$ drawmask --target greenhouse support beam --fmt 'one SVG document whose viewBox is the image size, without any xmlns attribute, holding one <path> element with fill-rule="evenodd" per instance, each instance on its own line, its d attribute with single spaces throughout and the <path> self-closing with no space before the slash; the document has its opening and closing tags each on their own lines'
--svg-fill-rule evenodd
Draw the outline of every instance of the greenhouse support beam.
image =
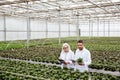
<svg viewBox="0 0 120 80">
<path fill-rule="evenodd" d="M 70 23 L 68 23 L 68 35 L 70 38 Z"/>
<path fill-rule="evenodd" d="M 4 13 L 4 41 L 6 41 L 6 15 Z"/>
<path fill-rule="evenodd" d="M 118 9 L 120 13 L 120 10 L 119 5 L 118 5 L 114 2 L 111 1 L 113 0 L 109 0 L 116 8 L 117 9 Z"/>
<path fill-rule="evenodd" d="M 28 17 L 27 20 L 27 48 L 29 48 L 30 35 L 30 17 Z"/>
<path fill-rule="evenodd" d="M 46 18 L 46 24 L 45 22 L 46 26 L 46 38 L 48 38 L 48 18 Z"/>
<path fill-rule="evenodd" d="M 41 1 L 39 0 L 16 0 L 11 2 L 8 1 L 2 2 L 1 1 L 0 6 L 5 5 L 7 5 L 19 3 L 23 3 L 33 1 Z"/>
<path fill-rule="evenodd" d="M 76 17 L 77 19 L 76 28 L 77 38 L 77 42 L 80 38 L 79 31 L 79 13 L 77 13 Z"/>
<path fill-rule="evenodd" d="M 93 36 L 93 20 L 91 20 L 91 36 Z"/>
<path fill-rule="evenodd" d="M 111 12 L 104 8 L 102 6 L 95 3 L 89 0 L 87 1 L 92 4 L 93 5 L 94 5 L 99 8 L 106 12 L 107 13 L 109 13 L 113 15 L 114 16 L 116 15 L 112 12 Z"/>
<path fill-rule="evenodd" d="M 89 16 L 89 40 L 91 37 L 91 21 Z"/>
<path fill-rule="evenodd" d="M 97 18 L 97 37 L 99 37 L 99 18 Z"/>
<path fill-rule="evenodd" d="M 108 38 L 110 35 L 110 20 L 108 20 Z"/>
<path fill-rule="evenodd" d="M 28 11 L 28 8 L 27 11 L 27 48 L 29 48 L 30 35 L 30 19 Z M 27 9 L 28 7 L 28 1 L 27 3 Z"/>
<path fill-rule="evenodd" d="M 103 35 L 105 38 L 105 20 L 104 18 L 103 27 Z"/>
<path fill-rule="evenodd" d="M 58 10 L 59 17 L 58 18 L 60 19 L 58 19 L 59 31 L 59 45 L 61 42 L 61 29 L 60 18 L 60 10 Z"/>
</svg>

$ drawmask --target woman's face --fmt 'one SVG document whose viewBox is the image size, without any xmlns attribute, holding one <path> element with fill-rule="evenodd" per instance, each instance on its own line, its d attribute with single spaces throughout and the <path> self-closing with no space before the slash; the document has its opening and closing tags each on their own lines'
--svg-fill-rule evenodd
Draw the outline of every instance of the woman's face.
<svg viewBox="0 0 120 80">
<path fill-rule="evenodd" d="M 66 44 L 63 48 L 64 52 L 69 52 L 68 46 Z"/>
</svg>

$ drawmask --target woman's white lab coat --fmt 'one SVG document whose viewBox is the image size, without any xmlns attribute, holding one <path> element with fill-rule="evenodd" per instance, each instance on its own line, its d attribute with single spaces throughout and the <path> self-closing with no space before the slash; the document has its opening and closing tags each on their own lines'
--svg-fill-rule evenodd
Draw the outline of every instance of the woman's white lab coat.
<svg viewBox="0 0 120 80">
<path fill-rule="evenodd" d="M 73 65 L 72 60 L 74 60 L 74 53 L 71 51 L 67 52 L 69 53 L 61 52 L 60 57 L 60 59 L 64 60 L 65 62 L 69 62 L 71 64 L 64 65 L 66 64 L 61 64 L 61 68 L 66 67 L 69 69 L 72 68 L 74 68 L 74 63 Z"/>
<path fill-rule="evenodd" d="M 64 43 L 62 47 L 62 51 L 61 51 L 59 59 L 61 59 L 65 61 L 65 62 L 69 62 L 71 64 L 64 65 L 66 64 L 61 64 L 61 68 L 65 67 L 70 68 L 74 68 L 74 63 L 73 65 L 72 60 L 74 60 L 74 53 L 70 48 L 69 44 L 65 43 Z M 69 50 L 69 52 L 65 53 L 67 52 L 64 52 L 63 48 L 66 44 L 67 45 Z"/>
</svg>

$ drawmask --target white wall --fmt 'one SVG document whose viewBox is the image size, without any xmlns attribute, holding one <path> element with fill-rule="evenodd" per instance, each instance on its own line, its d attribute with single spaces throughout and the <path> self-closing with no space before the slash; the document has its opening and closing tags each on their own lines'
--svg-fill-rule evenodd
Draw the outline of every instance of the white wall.
<svg viewBox="0 0 120 80">
<path fill-rule="evenodd" d="M 6 26 L 7 30 L 6 37 L 7 40 L 22 40 L 27 39 L 27 19 L 23 18 L 10 17 L 6 17 Z M 111 19 L 110 22 L 110 24 L 108 24 L 108 20 L 100 20 L 99 23 L 99 32 L 97 31 L 98 27 L 98 24 L 97 19 L 92 19 L 90 25 L 91 29 L 90 27 L 90 36 L 108 36 L 108 31 L 108 26 L 110 26 L 110 30 L 109 34 L 110 34 L 109 36 L 113 36 L 118 37 L 120 36 L 120 18 L 119 20 L 115 20 Z M 38 19 L 36 20 L 37 19 L 32 19 L 30 20 L 31 34 L 31 39 L 37 39 L 46 38 L 46 21 L 42 21 Z M 52 38 L 60 36 L 59 35 L 59 27 L 58 22 L 48 22 L 48 38 Z M 82 19 L 81 21 L 80 19 L 79 27 L 81 30 L 81 36 L 89 36 L 89 20 L 86 20 Z M 65 37 L 69 36 L 69 24 L 61 23 L 61 37 Z M 0 18 L 0 41 L 3 41 L 4 39 L 4 18 L 2 15 Z M 76 36 L 76 25 L 74 25 L 70 24 L 70 36 Z M 105 29 L 105 34 L 104 31 L 104 27 Z"/>
<path fill-rule="evenodd" d="M 106 21 L 102 20 L 99 20 L 99 24 L 97 20 L 98 19 L 93 19 L 92 21 L 91 19 L 90 25 L 91 29 L 90 27 L 90 36 L 99 36 L 103 37 L 103 36 L 107 37 L 108 35 L 108 30 L 109 32 L 108 27 L 110 27 L 110 29 L 109 36 L 114 37 L 120 37 L 120 19 L 118 20 L 110 19 L 112 20 L 104 20 Z M 89 36 L 89 20 L 84 20 L 80 21 L 79 25 L 80 23 L 81 35 L 84 36 Z M 98 24 L 99 26 L 99 32 L 98 32 L 97 28 L 98 30 Z M 104 27 L 105 29 L 105 34 L 104 31 Z M 110 23 L 110 24 L 107 23 L 111 22 Z"/>
<path fill-rule="evenodd" d="M 6 37 L 7 40 L 22 40 L 27 39 L 27 20 L 24 18 L 7 17 L 6 17 L 6 26 L 7 30 Z M 46 22 L 44 21 L 42 21 L 38 19 L 39 20 L 35 20 L 31 19 L 30 21 L 31 35 L 31 39 L 37 39 L 46 38 Z M 58 37 L 59 33 L 59 26 L 57 22 L 48 22 L 48 38 L 51 38 Z M 61 23 L 61 37 L 65 37 L 69 36 L 68 28 L 68 24 Z M 0 41 L 3 41 L 4 39 L 4 31 L 3 33 L 4 27 L 4 18 L 2 17 L 0 17 Z M 70 27 L 70 28 L 72 32 L 70 32 L 70 36 L 76 36 L 76 26 L 71 24 Z"/>
</svg>

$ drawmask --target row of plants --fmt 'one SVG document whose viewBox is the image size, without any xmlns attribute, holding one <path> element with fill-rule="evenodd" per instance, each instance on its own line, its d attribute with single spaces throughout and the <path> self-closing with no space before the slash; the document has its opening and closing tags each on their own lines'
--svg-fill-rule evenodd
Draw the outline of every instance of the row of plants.
<svg viewBox="0 0 120 80">
<path fill-rule="evenodd" d="M 48 79 L 53 80 L 120 80 L 120 76 L 114 76 L 107 74 L 98 73 L 92 72 L 94 73 L 90 72 L 92 73 L 88 72 L 80 73 L 79 71 L 75 71 L 72 69 L 68 69 L 66 68 L 62 69 L 59 67 L 55 66 L 51 66 L 40 64 L 34 64 L 28 63 L 17 61 L 12 61 L 8 59 L 9 60 L 0 59 L 0 74 L 3 74 L 1 75 L 0 75 L 0 79 L 3 79 L 8 80 L 6 79 L 10 80 L 8 79 L 17 80 L 21 80 L 21 77 L 17 75 L 18 76 L 13 76 L 13 75 L 9 73 L 5 73 L 5 71 L 13 73 L 21 74 L 25 75 L 29 75 L 35 77 L 36 77 L 36 79 L 34 78 L 27 77 L 22 77 L 22 79 L 24 78 L 24 80 L 44 80 Z M 6 77 L 7 76 L 9 77 Z"/>
<path fill-rule="evenodd" d="M 120 42 L 120 37 L 91 37 L 90 39 L 87 37 L 81 37 L 80 39 L 84 40 L 85 44 L 86 47 L 90 50 L 97 50 L 112 51 L 120 51 L 120 44 L 119 46 Z M 51 46 L 57 48 L 55 47 L 61 48 L 62 44 L 63 43 L 67 42 L 68 43 L 71 45 L 72 49 L 76 49 L 78 47 L 76 46 L 77 40 L 74 38 L 76 37 L 69 37 L 65 38 L 61 38 L 61 44 L 58 44 L 58 40 L 57 38 L 43 39 L 34 40 L 30 40 L 30 44 L 28 45 L 33 46 Z M 7 50 L 15 48 L 15 49 L 18 48 L 25 48 L 26 46 L 26 40 L 22 40 L 20 41 L 11 41 L 3 42 L 5 41 L 0 42 L 0 50 Z"/>
<path fill-rule="evenodd" d="M 61 48 L 47 47 L 43 47 L 44 46 L 40 47 L 30 47 L 29 49 L 23 48 L 19 49 L 15 49 L 3 51 L 0 51 L 0 55 L 1 57 L 10 58 L 16 59 L 29 60 L 40 62 L 55 63 L 57 64 L 58 63 L 58 59 L 61 51 Z M 92 64 L 90 66 L 91 68 L 102 69 L 113 71 L 120 71 L 120 64 L 119 66 L 120 62 L 120 52 L 118 51 L 98 51 L 92 50 L 91 52 L 92 60 Z"/>
<path fill-rule="evenodd" d="M 54 59 L 58 59 L 58 57 L 60 53 L 61 49 L 60 48 L 46 47 L 31 47 L 28 49 L 24 48 L 20 49 L 15 49 L 3 51 L 0 51 L 0 56 L 3 57 L 10 58 L 21 59 L 26 60 L 33 59 L 39 57 L 43 58 L 43 59 L 47 58 L 52 59 L 53 58 Z"/>
<path fill-rule="evenodd" d="M 99 64 L 93 64 L 89 65 L 89 68 L 101 70 L 99 69 L 102 69 L 106 71 L 119 71 L 120 73 L 120 66 L 118 65 L 119 66 L 115 66 L 111 65 L 111 66 Z"/>
<path fill-rule="evenodd" d="M 1 71 L 0 72 L 0 80 L 37 80 L 37 78 L 35 78 L 24 76 L 19 75 L 10 73 L 11 72 Z"/>
<path fill-rule="evenodd" d="M 4 50 L 0 51 L 0 55 L 1 57 L 17 59 L 27 60 L 31 60 L 35 61 L 51 63 L 56 63 L 57 65 L 57 60 L 58 60 L 61 49 L 62 44 L 58 45 L 57 39 L 51 39 L 47 40 L 44 39 L 40 40 L 31 40 L 30 44 L 35 46 L 28 49 L 24 48 L 18 49 L 14 49 L 24 46 L 25 41 L 19 41 L 17 44 L 17 40 L 14 45 L 11 45 L 7 46 L 12 48 L 9 50 Z M 120 71 L 120 53 L 120 39 L 119 37 L 113 38 L 98 38 L 94 37 L 89 40 L 86 36 L 86 38 L 85 37 L 80 39 L 83 39 L 87 48 L 88 49 L 90 50 L 92 57 L 92 63 L 89 67 L 97 69 L 101 69 L 113 71 Z M 74 52 L 77 47 L 76 44 L 76 40 L 73 38 L 62 38 L 62 43 L 67 42 L 70 44 Z M 1 45 L 0 46 L 4 46 L 8 44 L 10 42 L 0 42 Z M 39 47 L 35 47 L 36 44 Z"/>
<path fill-rule="evenodd" d="M 119 59 L 120 55 L 120 52 L 118 51 L 92 51 L 92 64 L 88 67 L 96 69 L 103 69 L 109 71 L 119 71 L 120 73 L 120 64 L 119 66 L 120 62 L 120 57 Z"/>
</svg>

